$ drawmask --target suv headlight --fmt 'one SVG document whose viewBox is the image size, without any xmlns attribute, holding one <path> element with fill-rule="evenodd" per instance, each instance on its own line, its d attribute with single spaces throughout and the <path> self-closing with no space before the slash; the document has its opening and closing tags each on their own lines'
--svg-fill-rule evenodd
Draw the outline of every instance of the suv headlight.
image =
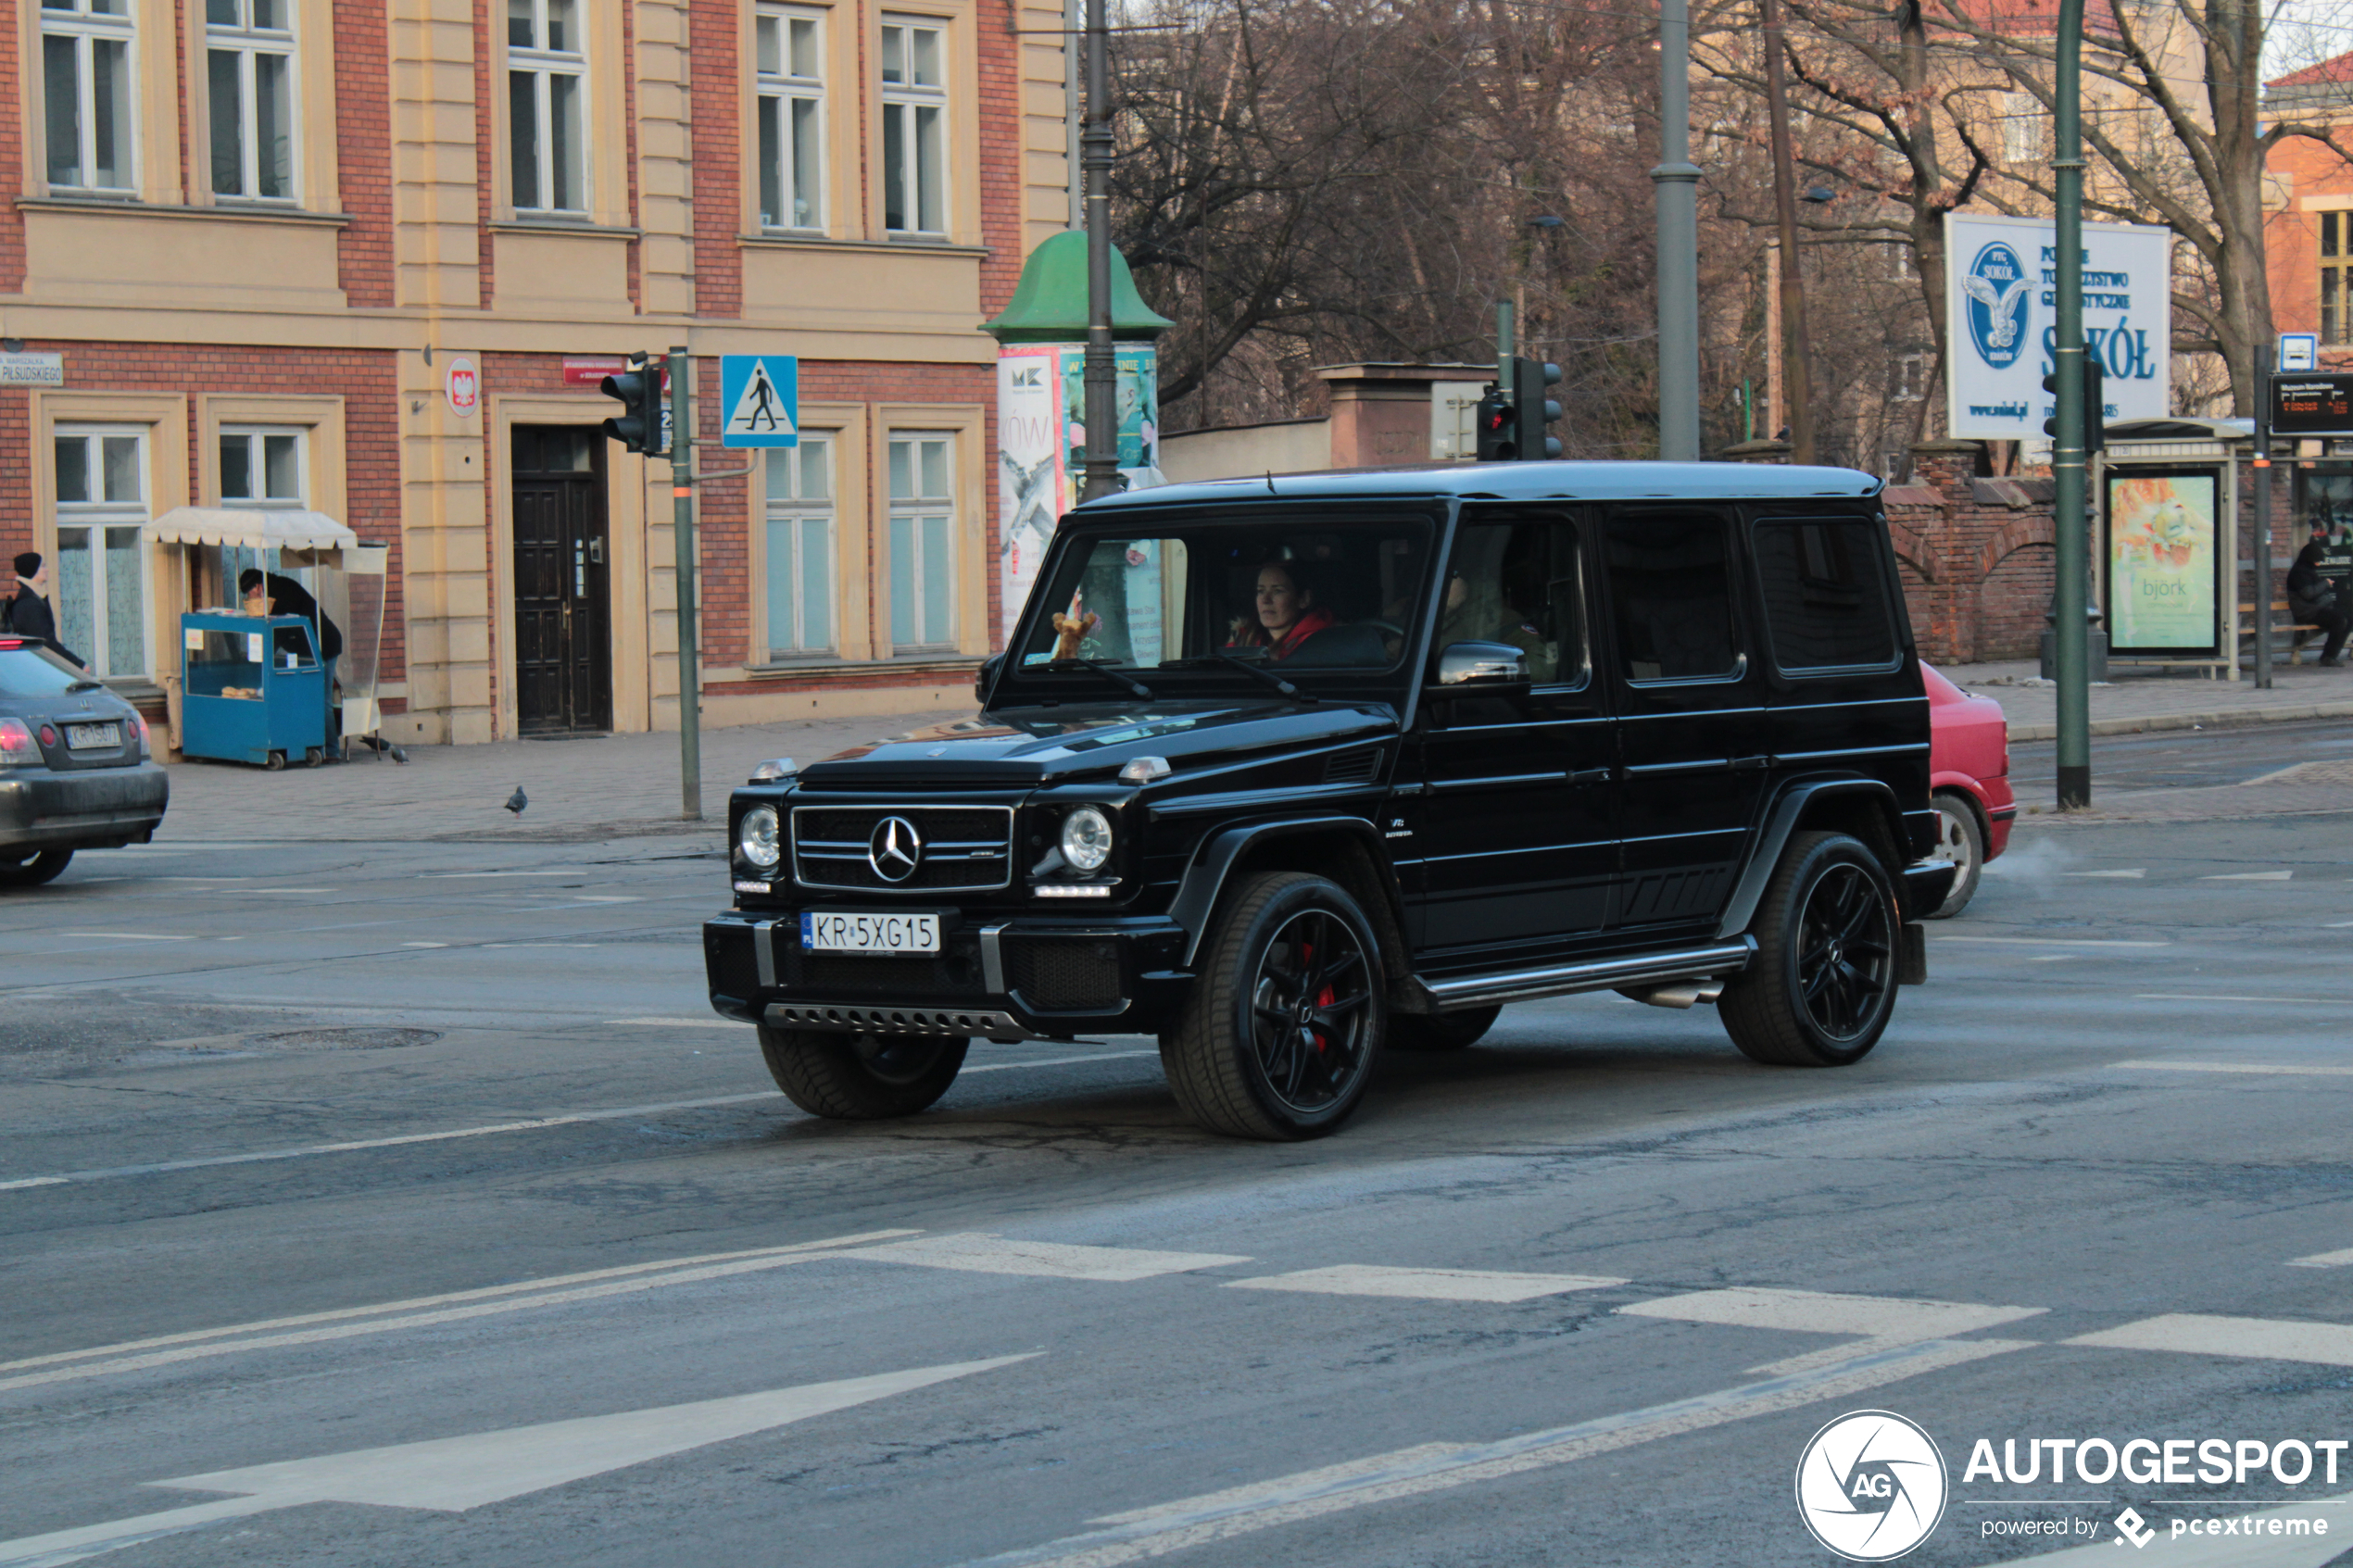
<svg viewBox="0 0 2353 1568">
<path fill-rule="evenodd" d="M 1092 806 L 1082 806 L 1070 812 L 1063 821 L 1061 836 L 1061 848 L 1063 859 L 1077 871 L 1092 872 L 1101 867 L 1110 857 L 1113 844 L 1113 830 L 1109 820 L 1101 810 Z"/>
<path fill-rule="evenodd" d="M 739 822 L 736 844 L 737 851 L 747 862 L 764 868 L 773 868 L 781 861 L 778 815 L 773 807 L 762 805 L 747 811 Z"/>
</svg>

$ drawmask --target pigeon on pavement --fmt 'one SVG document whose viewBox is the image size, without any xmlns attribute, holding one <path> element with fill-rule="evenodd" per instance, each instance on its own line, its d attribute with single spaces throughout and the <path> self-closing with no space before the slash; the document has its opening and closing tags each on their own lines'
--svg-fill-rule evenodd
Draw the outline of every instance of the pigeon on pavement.
<svg viewBox="0 0 2353 1568">
<path fill-rule="evenodd" d="M 523 812 L 529 802 L 522 786 L 518 785 L 514 792 L 505 803 L 505 809 L 519 816 Z"/>
</svg>

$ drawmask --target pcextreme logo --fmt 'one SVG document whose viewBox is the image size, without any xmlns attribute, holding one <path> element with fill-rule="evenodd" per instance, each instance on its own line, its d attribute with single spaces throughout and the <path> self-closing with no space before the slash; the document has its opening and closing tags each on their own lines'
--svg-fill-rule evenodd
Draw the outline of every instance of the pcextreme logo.
<svg viewBox="0 0 2353 1568">
<path fill-rule="evenodd" d="M 1879 1562 L 1903 1556 L 1926 1539 L 1941 1520 L 1948 1496 L 1947 1474 L 1939 1449 L 1925 1430 L 1905 1417 L 1873 1409 L 1842 1414 L 1817 1432 L 1803 1451 L 1796 1470 L 1795 1496 L 1802 1517 L 1814 1537 L 1833 1553 L 1855 1562 Z"/>
</svg>

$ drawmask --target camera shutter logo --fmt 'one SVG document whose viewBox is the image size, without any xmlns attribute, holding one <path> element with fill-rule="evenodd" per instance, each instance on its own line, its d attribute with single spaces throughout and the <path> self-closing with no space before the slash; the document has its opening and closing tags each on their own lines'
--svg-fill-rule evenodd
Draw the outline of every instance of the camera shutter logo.
<svg viewBox="0 0 2353 1568">
<path fill-rule="evenodd" d="M 913 875 L 919 865 L 923 847 L 920 834 L 912 821 L 893 814 L 881 819 L 870 836 L 868 860 L 877 877 L 888 884 L 904 883 Z"/>
<path fill-rule="evenodd" d="M 1959 282 L 1969 301 L 1965 312 L 1970 339 L 1981 359 L 1993 370 L 2005 370 L 2017 361 L 2028 343 L 2029 301 L 2037 282 L 2008 243 L 1996 241 L 1982 246 Z"/>
<path fill-rule="evenodd" d="M 1797 1466 L 1795 1490 L 1801 1514 L 1813 1536 L 1832 1552 L 1855 1562 L 1878 1562 L 1900 1557 L 1925 1540 L 1940 1521 L 1948 1498 L 1948 1478 L 1940 1451 L 1925 1430 L 1901 1415 L 1882 1411 L 1861 1411 L 1843 1415 L 1821 1428 L 1807 1444 Z"/>
</svg>

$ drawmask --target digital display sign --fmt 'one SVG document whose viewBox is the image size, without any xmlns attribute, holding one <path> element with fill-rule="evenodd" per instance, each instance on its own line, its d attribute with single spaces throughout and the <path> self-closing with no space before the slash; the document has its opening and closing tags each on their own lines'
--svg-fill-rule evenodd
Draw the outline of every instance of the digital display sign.
<svg viewBox="0 0 2353 1568">
<path fill-rule="evenodd" d="M 2319 373 L 2280 377 L 2272 381 L 2271 431 L 2280 436 L 2353 436 L 2353 373 Z"/>
</svg>

